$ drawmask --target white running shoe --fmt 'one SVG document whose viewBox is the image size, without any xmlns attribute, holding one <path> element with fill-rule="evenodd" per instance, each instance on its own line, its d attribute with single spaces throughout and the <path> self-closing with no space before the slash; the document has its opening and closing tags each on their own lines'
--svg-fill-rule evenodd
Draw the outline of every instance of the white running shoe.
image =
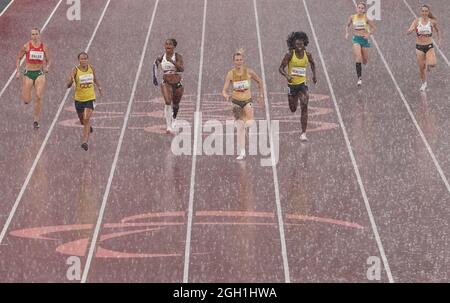
<svg viewBox="0 0 450 303">
<path fill-rule="evenodd" d="M 245 150 L 244 150 L 242 151 L 241 151 L 239 155 L 236 159 L 239 160 L 243 160 L 245 158 L 246 154 Z"/>
<path fill-rule="evenodd" d="M 174 129 L 175 129 L 175 124 L 176 126 L 177 119 L 172 117 L 171 124 L 171 128 Z"/>
<path fill-rule="evenodd" d="M 303 141 L 308 141 L 306 134 L 306 132 L 302 133 L 300 136 L 300 140 Z"/>
<path fill-rule="evenodd" d="M 421 91 L 423 92 L 426 91 L 427 86 L 427 82 L 424 82 L 421 87 L 420 90 Z"/>
<path fill-rule="evenodd" d="M 166 130 L 166 133 L 169 134 L 173 134 L 173 130 L 172 127 L 168 127 Z"/>
<path fill-rule="evenodd" d="M 360 77 L 357 82 L 357 86 L 360 87 L 362 84 L 362 80 Z"/>
</svg>

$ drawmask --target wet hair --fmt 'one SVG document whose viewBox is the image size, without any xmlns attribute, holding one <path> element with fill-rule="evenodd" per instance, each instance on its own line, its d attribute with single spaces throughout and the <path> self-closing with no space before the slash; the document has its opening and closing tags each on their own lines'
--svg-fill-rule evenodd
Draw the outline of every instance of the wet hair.
<svg viewBox="0 0 450 303">
<path fill-rule="evenodd" d="M 236 56 L 244 56 L 245 50 L 242 48 L 240 48 L 236 50 L 233 54 L 233 60 L 234 60 Z"/>
<path fill-rule="evenodd" d="M 173 38 L 170 38 L 165 41 L 171 41 L 173 44 L 175 48 L 177 45 L 177 40 Z"/>
<path fill-rule="evenodd" d="M 79 60 L 81 55 L 86 55 L 87 57 L 88 58 L 89 58 L 88 54 L 85 52 L 81 52 L 78 54 L 78 58 Z"/>
<path fill-rule="evenodd" d="M 361 1 L 357 3 L 357 8 L 359 5 L 363 5 L 365 10 L 367 10 L 367 4 L 363 1 Z"/>
<path fill-rule="evenodd" d="M 436 20 L 437 18 L 433 15 L 431 11 L 431 7 L 429 5 L 425 5 L 425 4 L 421 6 L 421 10 L 423 8 L 427 8 L 429 10 L 428 17 L 428 18 Z"/>
<path fill-rule="evenodd" d="M 309 39 L 306 33 L 301 31 L 299 32 L 293 32 L 288 36 L 287 41 L 287 45 L 289 49 L 294 49 L 295 47 L 295 41 L 297 40 L 301 40 L 304 42 L 305 48 L 309 43 Z"/>
</svg>

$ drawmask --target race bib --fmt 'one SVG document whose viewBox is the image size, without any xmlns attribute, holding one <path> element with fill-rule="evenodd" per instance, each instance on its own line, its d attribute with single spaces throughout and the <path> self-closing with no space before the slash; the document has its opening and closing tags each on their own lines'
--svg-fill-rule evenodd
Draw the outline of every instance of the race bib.
<svg viewBox="0 0 450 303">
<path fill-rule="evenodd" d="M 162 62 L 161 65 L 162 69 L 164 73 L 172 73 L 176 72 L 176 68 L 175 65 L 170 62 Z"/>
<path fill-rule="evenodd" d="M 79 78 L 80 85 L 85 84 L 92 84 L 94 80 L 94 75 L 92 74 L 83 74 L 85 75 L 80 75 Z"/>
<path fill-rule="evenodd" d="M 30 54 L 29 56 L 30 60 L 34 60 L 43 61 L 44 59 L 44 52 L 42 51 L 36 51 L 32 50 L 31 52 L 30 50 Z"/>
<path fill-rule="evenodd" d="M 429 35 L 433 34 L 432 33 L 430 30 L 426 29 L 423 29 L 419 30 L 419 35 L 425 35 L 423 36 Z"/>
<path fill-rule="evenodd" d="M 352 25 L 354 25 L 354 29 L 358 30 L 362 30 L 366 28 L 365 25 L 366 25 L 365 21 L 357 21 Z"/>
<path fill-rule="evenodd" d="M 306 68 L 298 67 L 293 67 L 291 71 L 291 75 L 293 76 L 297 76 L 304 77 L 306 76 Z"/>
<path fill-rule="evenodd" d="M 233 89 L 236 90 L 245 90 L 249 89 L 249 81 L 247 80 L 242 80 L 244 81 L 239 81 L 233 82 Z"/>
</svg>

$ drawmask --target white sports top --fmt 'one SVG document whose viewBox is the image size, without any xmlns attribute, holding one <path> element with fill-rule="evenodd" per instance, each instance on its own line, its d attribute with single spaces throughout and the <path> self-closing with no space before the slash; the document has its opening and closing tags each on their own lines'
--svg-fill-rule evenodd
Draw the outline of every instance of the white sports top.
<svg viewBox="0 0 450 303">
<path fill-rule="evenodd" d="M 419 18 L 417 28 L 416 27 L 417 36 L 427 37 L 431 37 L 433 32 L 433 26 L 430 19 L 429 19 L 427 24 L 423 25 L 422 22 L 422 18 Z"/>
<path fill-rule="evenodd" d="M 177 73 L 177 69 L 173 63 L 168 61 L 166 57 L 166 54 L 164 54 L 161 63 L 162 70 L 164 74 L 173 74 Z M 173 62 L 176 62 L 176 53 L 174 53 L 171 58 Z"/>
</svg>

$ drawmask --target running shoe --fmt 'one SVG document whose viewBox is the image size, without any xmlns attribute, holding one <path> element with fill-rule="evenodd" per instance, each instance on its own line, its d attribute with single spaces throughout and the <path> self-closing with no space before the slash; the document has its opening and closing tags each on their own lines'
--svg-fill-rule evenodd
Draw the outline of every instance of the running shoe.
<svg viewBox="0 0 450 303">
<path fill-rule="evenodd" d="M 239 160 L 243 160 L 245 158 L 246 154 L 245 150 L 244 150 L 242 151 L 241 151 L 239 155 L 236 159 Z"/>
<path fill-rule="evenodd" d="M 307 137 L 305 132 L 303 132 L 300 136 L 300 140 L 303 141 L 308 141 Z"/>
<path fill-rule="evenodd" d="M 357 86 L 360 87 L 362 84 L 362 80 L 360 77 L 357 82 Z"/>
<path fill-rule="evenodd" d="M 421 91 L 423 92 L 426 91 L 427 86 L 427 82 L 424 82 L 421 87 L 420 90 Z"/>
<path fill-rule="evenodd" d="M 93 127 L 91 125 L 90 129 L 90 133 L 93 133 Z"/>
<path fill-rule="evenodd" d="M 88 144 L 86 143 L 84 143 L 80 146 L 86 151 L 88 150 Z"/>
<path fill-rule="evenodd" d="M 36 121 L 34 121 L 33 125 L 34 129 L 39 129 L 40 127 L 39 123 Z"/>
</svg>

